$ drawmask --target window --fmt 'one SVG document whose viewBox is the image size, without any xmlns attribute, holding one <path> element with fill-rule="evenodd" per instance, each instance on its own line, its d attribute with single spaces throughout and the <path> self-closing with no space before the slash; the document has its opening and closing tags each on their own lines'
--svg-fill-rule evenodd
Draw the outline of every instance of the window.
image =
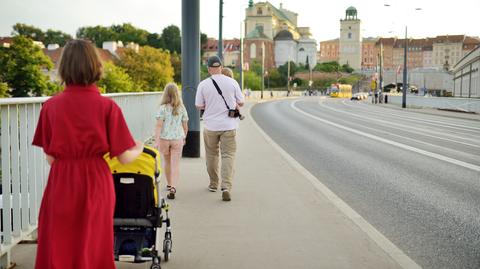
<svg viewBox="0 0 480 269">
<path fill-rule="evenodd" d="M 304 48 L 300 48 L 299 51 L 303 51 L 301 52 L 305 51 Z"/>
<path fill-rule="evenodd" d="M 263 11 L 262 8 L 258 8 L 257 11 L 257 15 L 263 15 Z"/>
<path fill-rule="evenodd" d="M 348 33 L 348 39 L 351 39 L 352 37 L 352 33 Z"/>
<path fill-rule="evenodd" d="M 262 24 L 256 24 L 256 28 L 258 32 L 263 33 L 264 31 L 264 25 Z"/>
<path fill-rule="evenodd" d="M 253 42 L 250 46 L 250 57 L 251 59 L 256 58 L 256 46 Z"/>
</svg>

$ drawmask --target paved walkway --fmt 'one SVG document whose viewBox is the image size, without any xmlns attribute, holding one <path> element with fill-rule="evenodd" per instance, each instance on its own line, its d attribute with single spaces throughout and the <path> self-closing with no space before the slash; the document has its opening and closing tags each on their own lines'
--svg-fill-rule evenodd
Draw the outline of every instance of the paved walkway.
<svg viewBox="0 0 480 269">
<path fill-rule="evenodd" d="M 178 187 L 177 199 L 171 201 L 172 207 L 171 217 L 173 222 L 173 251 L 170 262 L 161 264 L 163 269 L 186 268 L 204 269 L 287 268 L 402 268 L 399 262 L 408 265 L 410 261 L 392 245 L 385 244 L 382 238 L 370 227 L 363 225 L 361 217 L 354 214 L 346 215 L 341 203 L 335 196 L 322 189 L 319 182 L 281 152 L 259 130 L 248 114 L 238 132 L 238 151 L 235 176 L 231 202 L 221 202 L 221 192 L 211 193 L 207 191 L 208 179 L 203 158 L 182 159 L 181 170 L 181 181 Z M 18 245 L 13 252 L 13 259 L 19 269 L 33 268 L 35 245 Z M 119 269 L 150 268 L 147 264 L 134 265 L 117 263 Z"/>
</svg>

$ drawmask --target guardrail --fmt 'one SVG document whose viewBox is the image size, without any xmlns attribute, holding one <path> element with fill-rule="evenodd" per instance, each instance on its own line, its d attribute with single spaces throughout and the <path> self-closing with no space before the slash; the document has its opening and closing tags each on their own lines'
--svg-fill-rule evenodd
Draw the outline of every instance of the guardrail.
<svg viewBox="0 0 480 269">
<path fill-rule="evenodd" d="M 0 208 L 1 212 L 0 217 L 1 222 L 0 239 L 0 268 L 7 268 L 10 264 L 10 254 L 11 248 L 23 240 L 32 238 L 36 236 L 38 212 L 42 197 L 43 191 L 47 181 L 49 167 L 41 149 L 31 145 L 41 106 L 49 98 L 43 97 L 34 97 L 30 98 L 12 98 L 0 99 L 0 127 L 1 189 Z M 134 137 L 146 141 L 154 132 L 155 115 L 161 94 L 160 92 L 143 93 L 104 94 L 114 100 L 121 107 L 128 125 Z"/>
</svg>

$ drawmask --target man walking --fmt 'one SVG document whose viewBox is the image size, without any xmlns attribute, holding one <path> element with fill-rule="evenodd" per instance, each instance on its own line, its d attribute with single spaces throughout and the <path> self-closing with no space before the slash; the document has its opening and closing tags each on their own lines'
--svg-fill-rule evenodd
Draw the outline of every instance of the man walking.
<svg viewBox="0 0 480 269">
<path fill-rule="evenodd" d="M 219 154 L 221 157 L 221 188 L 223 201 L 231 201 L 231 194 L 232 182 L 234 171 L 234 162 L 236 150 L 236 130 L 239 125 L 239 113 L 235 113 L 237 106 L 243 106 L 244 100 L 240 87 L 235 80 L 222 74 L 222 64 L 220 58 L 216 56 L 213 56 L 208 59 L 208 72 L 212 76 L 200 82 L 197 89 L 195 105 L 200 110 L 204 109 L 203 119 L 204 125 L 204 142 L 205 146 L 207 171 L 210 178 L 209 191 L 213 192 L 217 191 L 220 179 L 219 174 Z"/>
</svg>

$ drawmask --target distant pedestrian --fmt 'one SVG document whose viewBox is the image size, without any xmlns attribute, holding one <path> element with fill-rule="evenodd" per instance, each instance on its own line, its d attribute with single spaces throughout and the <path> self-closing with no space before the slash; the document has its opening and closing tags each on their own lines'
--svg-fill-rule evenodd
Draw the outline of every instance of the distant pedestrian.
<svg viewBox="0 0 480 269">
<path fill-rule="evenodd" d="M 223 67 L 222 70 L 222 74 L 233 79 L 234 79 L 234 75 L 232 70 L 231 69 L 227 67 Z M 240 114 L 240 116 L 239 117 L 241 121 L 242 119 L 243 121 L 244 117 L 241 113 L 240 110 L 240 106 L 237 105 L 236 108 Z"/>
<path fill-rule="evenodd" d="M 42 107 L 32 144 L 43 149 L 50 167 L 47 186 L 43 194 L 38 220 L 38 242 L 35 269 L 67 268 L 98 269 L 115 269 L 113 252 L 114 240 L 113 220 L 115 204 L 115 194 L 113 177 L 103 156 L 108 152 L 111 157 L 117 157 L 121 163 L 133 162 L 143 150 L 143 143 L 133 139 L 119 107 L 111 98 L 101 96 L 99 89 L 95 84 L 102 76 L 102 65 L 96 49 L 89 41 L 79 40 L 71 40 L 64 47 L 58 69 L 62 82 L 66 84 L 65 90 L 47 100 Z"/>
<path fill-rule="evenodd" d="M 155 131 L 155 143 L 162 156 L 167 183 L 167 198 L 171 199 L 175 198 L 177 184 L 179 180 L 180 168 L 180 163 L 182 151 L 188 131 L 188 115 L 186 110 L 179 95 L 177 85 L 174 83 L 170 83 L 166 85 L 162 96 L 161 103 L 157 116 L 156 115 L 157 121 Z"/>
<path fill-rule="evenodd" d="M 218 56 L 213 56 L 208 59 L 208 70 L 211 77 L 204 80 L 198 85 L 195 104 L 198 109 L 205 109 L 203 118 L 204 126 L 204 140 L 205 146 L 207 171 L 210 179 L 208 190 L 212 192 L 217 191 L 220 179 L 219 170 L 219 157 L 221 157 L 221 188 L 223 201 L 231 201 L 232 182 L 234 174 L 234 162 L 236 151 L 236 130 L 239 126 L 239 114 L 235 113 L 237 105 L 241 107 L 244 103 L 244 98 L 237 82 L 233 79 L 226 76 L 222 75 L 222 63 Z"/>
</svg>

